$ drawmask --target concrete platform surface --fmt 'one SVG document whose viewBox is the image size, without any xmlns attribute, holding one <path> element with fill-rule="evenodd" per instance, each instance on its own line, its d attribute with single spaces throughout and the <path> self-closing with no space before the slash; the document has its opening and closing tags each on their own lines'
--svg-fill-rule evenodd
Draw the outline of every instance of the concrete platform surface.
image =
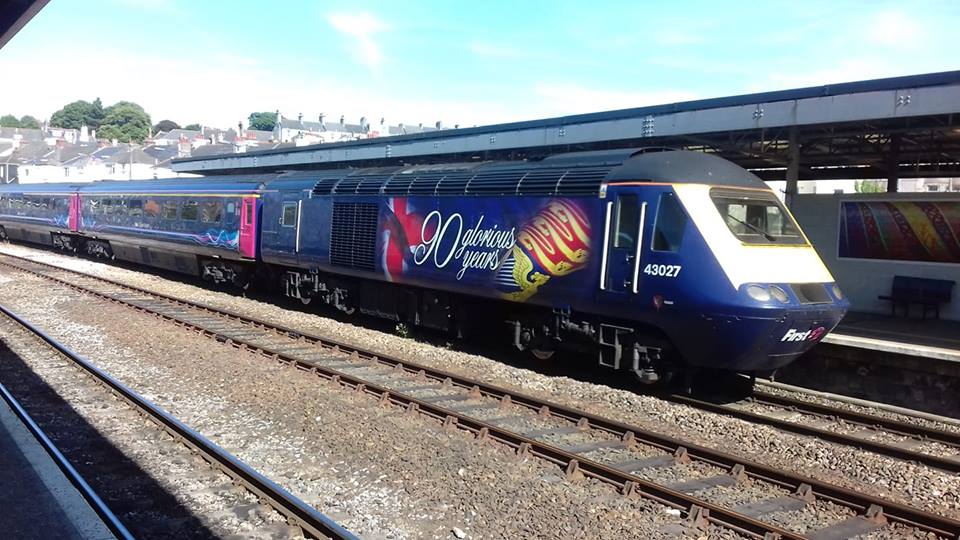
<svg viewBox="0 0 960 540">
<path fill-rule="evenodd" d="M 0 398 L 0 536 L 7 538 L 28 539 L 53 538 L 95 540 L 104 540 L 116 538 L 77 490 L 64 475 L 54 461 L 4 400 Z"/>
<path fill-rule="evenodd" d="M 824 338 L 824 343 L 875 350 L 900 354 L 960 362 L 960 321 L 895 317 L 870 313 L 850 312 L 833 332 Z"/>
</svg>

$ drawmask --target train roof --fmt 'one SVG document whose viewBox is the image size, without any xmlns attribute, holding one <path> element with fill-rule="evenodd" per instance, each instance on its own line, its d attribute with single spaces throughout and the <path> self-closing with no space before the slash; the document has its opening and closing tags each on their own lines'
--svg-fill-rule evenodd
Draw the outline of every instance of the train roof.
<svg viewBox="0 0 960 540">
<path fill-rule="evenodd" d="M 133 194 L 156 193 L 233 193 L 242 194 L 259 192 L 262 188 L 275 175 L 240 175 L 238 176 L 216 177 L 166 178 L 162 179 L 122 181 L 98 181 L 80 187 L 80 193 L 126 193 Z"/>
<path fill-rule="evenodd" d="M 48 194 L 71 193 L 76 191 L 80 186 L 79 184 L 61 183 L 37 183 L 23 184 L 15 183 L 13 184 L 0 184 L 0 194 L 5 193 L 30 194 Z"/>
<path fill-rule="evenodd" d="M 266 183 L 277 176 L 269 174 L 267 175 L 239 175 L 235 176 L 163 178 L 146 180 L 106 180 L 87 183 L 57 183 L 9 184 L 0 186 L 0 192 L 31 193 L 67 193 L 71 192 L 107 194 L 184 193 L 198 194 L 207 193 L 233 193 L 242 194 L 259 192 Z"/>
<path fill-rule="evenodd" d="M 537 161 L 460 163 L 283 173 L 268 184 L 266 189 L 309 190 L 316 195 L 598 195 L 603 184 L 622 182 L 702 183 L 738 187 L 765 188 L 764 182 L 752 173 L 725 159 L 706 153 L 656 148 L 648 149 L 610 150 L 559 154 Z"/>
</svg>

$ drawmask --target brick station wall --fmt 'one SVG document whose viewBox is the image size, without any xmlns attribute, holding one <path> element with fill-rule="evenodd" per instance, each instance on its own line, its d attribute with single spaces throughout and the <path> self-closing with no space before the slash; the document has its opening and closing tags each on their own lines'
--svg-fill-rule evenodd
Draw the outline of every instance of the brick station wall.
<svg viewBox="0 0 960 540">
<path fill-rule="evenodd" d="M 777 381 L 804 387 L 928 412 L 960 419 L 960 362 L 955 362 L 844 346 L 825 343 L 821 343 L 795 362 L 779 370 L 776 377 Z"/>
</svg>

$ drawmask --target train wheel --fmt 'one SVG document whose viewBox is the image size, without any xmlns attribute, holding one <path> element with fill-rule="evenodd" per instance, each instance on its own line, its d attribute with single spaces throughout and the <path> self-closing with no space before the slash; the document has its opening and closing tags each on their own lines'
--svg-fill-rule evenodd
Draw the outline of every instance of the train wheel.
<svg viewBox="0 0 960 540">
<path fill-rule="evenodd" d="M 304 305 L 308 305 L 311 303 L 312 299 L 312 297 L 300 297 L 299 299 L 302 304 Z"/>
<path fill-rule="evenodd" d="M 548 360 L 553 357 L 556 351 L 552 350 L 538 349 L 530 349 L 531 354 L 536 358 L 543 361 Z"/>
</svg>

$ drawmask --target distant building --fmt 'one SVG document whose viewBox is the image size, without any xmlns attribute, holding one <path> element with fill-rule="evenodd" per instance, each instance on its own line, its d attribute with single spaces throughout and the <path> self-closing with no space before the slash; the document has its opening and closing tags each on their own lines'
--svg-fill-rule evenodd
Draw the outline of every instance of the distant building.
<svg viewBox="0 0 960 540">
<path fill-rule="evenodd" d="M 401 124 L 397 126 L 387 126 L 381 118 L 380 123 L 372 124 L 362 118 L 360 123 L 355 124 L 346 122 L 342 115 L 339 120 L 331 122 L 322 115 L 318 116 L 317 121 L 304 120 L 302 114 L 294 118 L 289 118 L 278 113 L 278 120 L 273 133 L 275 140 L 281 143 L 294 143 L 298 146 L 365 139 L 391 135 L 437 131 L 436 127 L 426 127 L 421 124 L 414 127 Z"/>
</svg>

